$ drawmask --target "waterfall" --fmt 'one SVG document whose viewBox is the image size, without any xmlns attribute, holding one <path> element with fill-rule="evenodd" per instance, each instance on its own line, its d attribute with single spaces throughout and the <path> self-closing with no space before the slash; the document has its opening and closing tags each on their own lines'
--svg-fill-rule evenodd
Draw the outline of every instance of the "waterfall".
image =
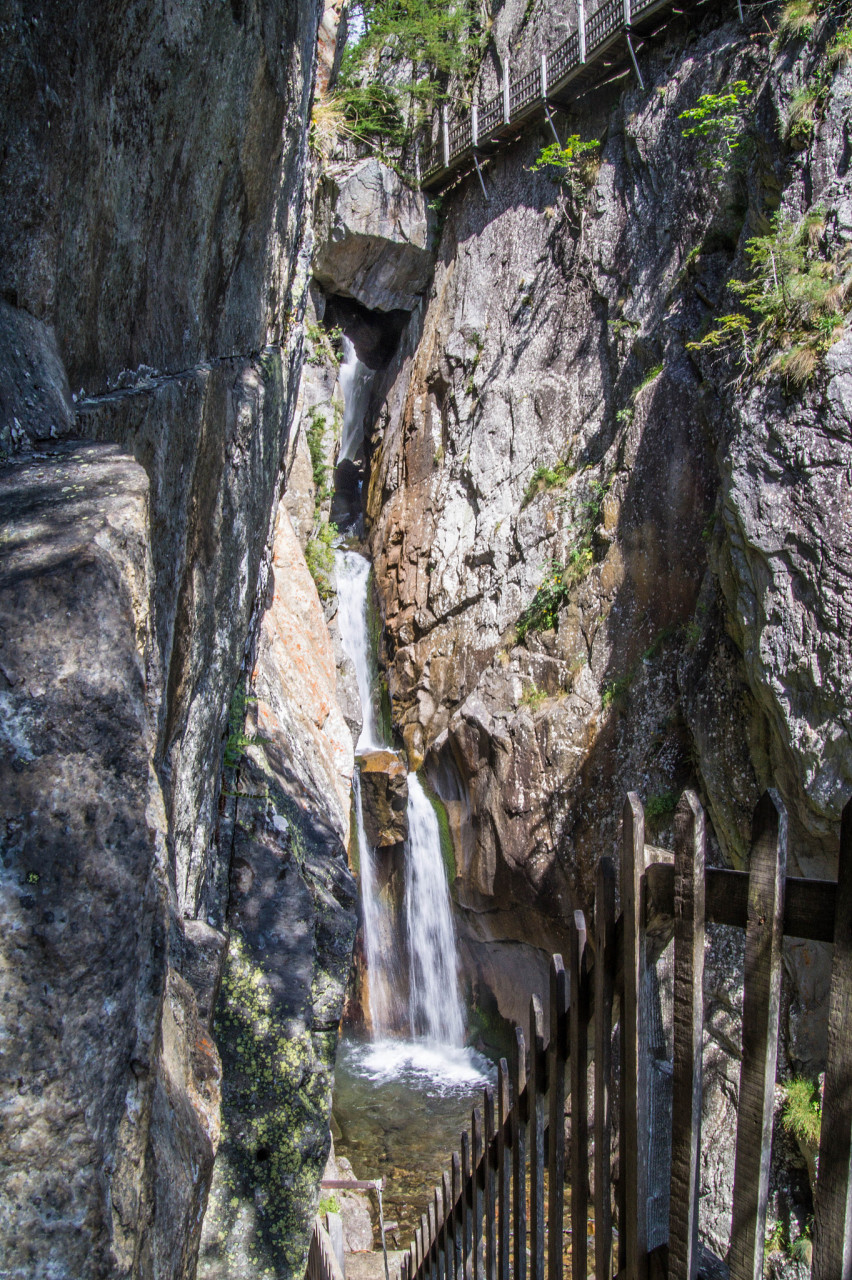
<svg viewBox="0 0 852 1280">
<path fill-rule="evenodd" d="M 375 372 L 357 357 L 354 345 L 344 334 L 342 341 L 343 356 L 339 373 L 340 384 L 344 399 L 344 413 L 338 462 L 355 458 L 363 443 L 364 416 Z"/>
<path fill-rule="evenodd" d="M 463 1046 L 465 1026 L 458 982 L 456 947 L 437 816 L 416 774 L 408 774 L 409 837 L 405 849 L 405 911 L 409 980 L 408 1019 L 413 1039 L 448 1046 Z M 377 887 L 376 853 L 365 836 L 360 774 L 356 768 L 353 785 L 359 855 L 365 950 L 369 979 L 370 1007 L 374 1040 L 383 1040 L 399 1021 L 398 973 L 403 968 L 394 952 L 394 928 L 390 912 Z M 355 754 L 389 748 L 378 725 L 373 692 L 376 672 L 368 625 L 369 559 L 355 552 L 340 550 L 335 552 L 341 646 L 353 664 L 364 718 Z M 344 337 L 344 360 L 340 372 L 345 407 L 341 458 L 353 456 L 361 445 L 365 399 L 373 373 L 357 359 L 353 344 Z"/>
<path fill-rule="evenodd" d="M 375 876 L 374 851 L 368 843 L 364 826 L 360 779 L 360 774 L 356 768 L 353 780 L 357 835 L 360 858 L 360 871 L 364 934 L 364 941 L 369 979 L 369 995 L 373 1037 L 377 1039 L 385 1037 L 393 1025 L 395 1009 L 395 968 L 392 958 L 392 926 L 386 906 L 378 894 Z"/>
<path fill-rule="evenodd" d="M 410 954 L 409 1013 L 412 1035 L 456 1046 L 463 1045 L 465 1026 L 458 984 L 457 957 L 446 874 L 442 854 L 438 818 L 416 774 L 411 772 L 408 776 L 408 807 L 409 829 L 405 882 L 407 934 Z"/>
<path fill-rule="evenodd" d="M 359 753 L 388 747 L 380 738 L 374 707 L 372 657 L 367 614 L 368 582 L 371 565 L 367 558 L 355 552 L 338 550 L 335 555 L 338 597 L 339 625 L 342 646 L 354 665 L 363 717 L 362 728 L 355 750 Z"/>
</svg>

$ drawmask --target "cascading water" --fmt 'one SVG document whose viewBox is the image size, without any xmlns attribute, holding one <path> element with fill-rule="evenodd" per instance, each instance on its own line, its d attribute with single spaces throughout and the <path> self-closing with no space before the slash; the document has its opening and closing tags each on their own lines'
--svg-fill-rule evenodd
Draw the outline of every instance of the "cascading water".
<svg viewBox="0 0 852 1280">
<path fill-rule="evenodd" d="M 437 816 L 416 774 L 408 774 L 408 809 L 409 829 L 405 865 L 405 908 L 409 979 L 408 1018 L 412 1037 L 458 1047 L 464 1042 L 464 1018 L 458 987 L 456 948 Z M 388 910 L 377 891 L 375 855 L 364 830 L 360 778 L 357 773 L 353 781 L 360 861 L 365 947 L 370 985 L 370 1006 L 374 1039 L 383 1039 L 392 1028 L 394 1012 L 400 1007 L 396 978 L 399 967 L 392 953 L 393 932 Z M 367 616 L 367 598 L 370 562 L 358 553 L 340 550 L 336 554 L 340 633 L 344 650 L 353 662 L 362 706 L 363 724 L 355 752 L 389 748 L 377 725 L 374 707 L 372 657 Z"/>
<path fill-rule="evenodd" d="M 354 665 L 363 717 L 362 728 L 355 749 L 357 753 L 381 748 L 385 746 L 380 737 L 374 708 L 372 658 L 367 614 L 368 584 L 371 565 L 367 558 L 355 552 L 338 550 L 335 554 L 338 600 L 339 630 L 344 650 Z"/>
<path fill-rule="evenodd" d="M 355 458 L 363 443 L 364 416 L 375 372 L 358 358 L 354 345 L 346 335 L 342 340 L 343 357 L 339 375 L 341 388 L 344 398 L 344 413 L 338 462 Z"/>
<path fill-rule="evenodd" d="M 445 1044 L 461 1046 L 464 1040 L 465 1022 L 458 986 L 456 948 L 437 816 L 416 774 L 410 773 L 408 777 L 409 850 L 406 861 L 405 894 L 407 933 L 409 948 L 409 1011 L 412 1033 Z"/>
</svg>

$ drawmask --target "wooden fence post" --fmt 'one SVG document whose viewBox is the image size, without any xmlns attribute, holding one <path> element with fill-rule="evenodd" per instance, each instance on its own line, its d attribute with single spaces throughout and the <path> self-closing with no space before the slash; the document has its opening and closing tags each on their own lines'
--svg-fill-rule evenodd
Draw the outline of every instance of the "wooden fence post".
<svg viewBox="0 0 852 1280">
<path fill-rule="evenodd" d="M 462 1187 L 460 1157 L 455 1151 L 452 1156 L 451 1171 L 453 1236 L 454 1274 L 457 1280 L 464 1280 L 463 1249 L 463 1236 L 461 1212 Z"/>
<path fill-rule="evenodd" d="M 762 1280 L 777 1050 L 782 958 L 787 819 L 783 804 L 774 791 L 763 795 L 755 810 L 752 827 L 742 1026 L 742 1060 L 738 1111 L 730 1255 L 730 1280 Z"/>
<path fill-rule="evenodd" d="M 669 1280 L 696 1280 L 698 1258 L 698 1208 L 702 1090 L 704 944 L 705 940 L 705 824 L 703 811 L 694 792 L 685 791 L 675 813 L 674 982 L 674 1064 L 672 1094 L 672 1141 L 669 1234 Z"/>
<path fill-rule="evenodd" d="M 645 867 L 644 844 L 644 810 L 637 794 L 632 792 L 626 798 L 623 810 L 621 896 L 623 920 L 624 986 L 620 1023 L 621 1028 L 620 1097 L 621 1105 L 620 1158 L 620 1201 L 622 1212 L 619 1222 L 619 1262 L 625 1269 L 626 1280 L 645 1280 L 647 1273 L 647 1169 L 648 1125 L 646 1016 L 644 1007 L 645 941 L 642 896 L 642 879 Z"/>
<path fill-rule="evenodd" d="M 848 1280 L 852 1275 L 852 803 L 850 799 L 842 812 L 828 1030 L 828 1051 L 823 1096 L 818 1179 L 815 1201 L 814 1280 Z"/>
<path fill-rule="evenodd" d="M 550 970 L 550 1011 L 548 1080 L 549 1104 L 548 1189 L 549 1200 L 548 1211 L 549 1246 L 548 1255 L 548 1280 L 563 1280 L 564 1191 L 565 1171 L 564 1115 L 565 1111 L 565 1079 L 568 1045 L 568 983 L 561 956 L 555 954 L 552 958 Z"/>
<path fill-rule="evenodd" d="M 511 1165 L 507 1149 L 506 1130 L 509 1121 L 510 1101 L 509 1073 L 506 1059 L 501 1059 L 498 1065 L 498 1166 L 497 1179 L 498 1209 L 498 1280 L 510 1280 L 511 1199 Z"/>
<path fill-rule="evenodd" d="M 594 974 L 594 1068 L 595 1076 L 594 1099 L 595 1188 L 594 1195 L 596 1276 L 611 1277 L 613 1273 L 612 1262 L 612 1222 L 611 1145 L 613 1128 L 612 1105 L 612 1029 L 615 957 L 615 870 L 611 858 L 602 858 L 597 866 L 594 918 L 596 956 Z"/>
<path fill-rule="evenodd" d="M 442 1208 L 443 1212 L 442 1227 L 442 1245 L 444 1257 L 444 1269 L 446 1280 L 455 1280 L 454 1257 L 454 1243 L 451 1234 L 451 1225 L 450 1221 L 452 1204 L 450 1183 L 448 1173 L 444 1172 L 442 1176 Z"/>
<path fill-rule="evenodd" d="M 485 1122 L 484 1131 L 484 1177 L 485 1261 L 485 1272 L 486 1280 L 497 1280 L 496 1265 L 496 1182 L 497 1156 L 494 1119 L 494 1100 L 491 1086 L 486 1086 L 484 1090 L 483 1105 Z"/>
<path fill-rule="evenodd" d="M 482 1236 L 482 1196 L 479 1178 L 480 1161 L 482 1154 L 482 1120 L 478 1109 L 474 1108 L 472 1115 L 472 1135 L 471 1200 L 472 1222 L 473 1280 L 483 1280 L 480 1256 L 480 1243 Z"/>
<path fill-rule="evenodd" d="M 536 994 L 530 999 L 530 1068 L 528 1084 L 530 1133 L 530 1280 L 545 1280 L 545 1252 L 544 1239 L 545 1207 L 544 1184 L 546 1105 L 546 1062 L 544 1046 L 543 1013 L 541 1002 Z"/>
<path fill-rule="evenodd" d="M 571 1084 L 571 1152 L 570 1171 L 572 1242 L 571 1251 L 573 1280 L 586 1280 L 587 1270 L 588 1195 L 588 1105 L 587 1076 L 588 1056 L 587 1043 L 588 1011 L 584 968 L 581 962 L 581 952 L 585 939 L 585 929 L 580 935 L 576 912 L 569 925 L 570 1003 L 569 1007 L 570 1047 L 569 1056 Z"/>
<path fill-rule="evenodd" d="M 512 1129 L 512 1148 L 513 1204 L 512 1208 L 514 1256 L 513 1280 L 526 1280 L 527 1274 L 526 1240 L 527 1234 L 526 1184 L 526 1119 L 522 1103 L 526 1082 L 526 1052 L 523 1032 L 516 1026 L 513 1059 L 513 1093 L 511 1113 Z"/>
</svg>

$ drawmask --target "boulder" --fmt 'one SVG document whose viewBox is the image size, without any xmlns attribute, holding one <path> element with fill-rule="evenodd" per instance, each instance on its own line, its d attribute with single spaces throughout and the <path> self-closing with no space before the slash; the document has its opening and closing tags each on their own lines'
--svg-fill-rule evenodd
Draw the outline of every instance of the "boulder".
<svg viewBox="0 0 852 1280">
<path fill-rule="evenodd" d="M 408 837 L 407 805 L 408 801 L 407 770 L 401 759 L 392 751 L 377 751 L 366 754 L 360 761 L 361 786 L 365 831 L 368 840 L 374 848 L 387 847 L 401 843 Z"/>
<path fill-rule="evenodd" d="M 373 157 L 352 166 L 338 169 L 325 178 L 318 205 L 316 249 L 313 266 L 314 278 L 329 292 L 353 298 L 368 308 L 385 312 L 400 309 L 412 311 L 429 283 L 432 267 L 430 216 L 425 195 L 409 189 L 392 170 Z"/>
</svg>

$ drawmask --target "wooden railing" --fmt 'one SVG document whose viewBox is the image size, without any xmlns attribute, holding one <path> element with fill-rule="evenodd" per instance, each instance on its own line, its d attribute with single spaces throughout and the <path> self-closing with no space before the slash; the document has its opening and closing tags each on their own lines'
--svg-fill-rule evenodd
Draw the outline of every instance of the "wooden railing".
<svg viewBox="0 0 852 1280">
<path fill-rule="evenodd" d="M 513 75 L 508 64 L 504 65 L 504 80 L 498 92 L 486 102 L 453 106 L 443 111 L 437 137 L 422 143 L 410 168 L 409 177 L 426 186 L 438 186 L 480 150 L 492 148 L 517 131 L 517 125 L 543 109 L 547 103 L 565 92 L 573 78 L 586 76 L 620 38 L 629 45 L 630 31 L 658 11 L 672 8 L 676 0 L 605 0 L 587 16 L 583 0 L 575 0 L 575 30 L 550 53 L 541 55 L 533 69 L 520 76 Z"/>
<path fill-rule="evenodd" d="M 814 1280 L 847 1280 L 852 1271 L 850 1155 L 852 1151 L 852 800 L 842 814 L 838 883 L 786 878 L 787 819 L 779 798 L 769 791 L 755 809 L 749 872 L 706 868 L 704 815 L 695 794 L 685 792 L 676 810 L 674 863 L 645 864 L 644 811 L 635 793 L 624 805 L 620 877 L 621 914 L 616 918 L 615 867 L 608 857 L 597 868 L 593 937 L 578 912 L 570 926 L 567 972 L 559 955 L 551 963 L 547 1036 L 541 1001 L 531 998 L 529 1044 L 517 1027 L 511 1063 L 500 1060 L 495 1093 L 488 1087 L 403 1261 L 402 1280 L 563 1280 L 565 1246 L 564 1191 L 570 1189 L 570 1273 L 574 1280 L 661 1277 L 694 1280 L 698 1264 L 698 1207 L 701 1130 L 705 923 L 716 922 L 745 928 L 743 1027 L 729 1269 L 732 1280 L 761 1280 L 763 1267 L 784 934 L 834 943 L 814 1244 Z M 669 1106 L 649 1058 L 650 966 L 674 938 L 673 1055 Z M 594 1164 L 594 1258 L 588 1257 L 589 1169 Z M 570 1137 L 566 1162 L 564 1131 L 566 1084 L 570 1101 Z M 616 1136 L 620 1177 L 614 1188 L 612 1158 Z M 613 1046 L 616 1027 L 619 1069 L 615 1072 Z M 590 1107 L 590 1057 L 594 1065 Z"/>
<path fill-rule="evenodd" d="M 319 1217 L 316 1217 L 310 1243 L 306 1273 L 306 1280 L 344 1280 L 344 1274 L 333 1248 L 331 1240 Z"/>
</svg>

